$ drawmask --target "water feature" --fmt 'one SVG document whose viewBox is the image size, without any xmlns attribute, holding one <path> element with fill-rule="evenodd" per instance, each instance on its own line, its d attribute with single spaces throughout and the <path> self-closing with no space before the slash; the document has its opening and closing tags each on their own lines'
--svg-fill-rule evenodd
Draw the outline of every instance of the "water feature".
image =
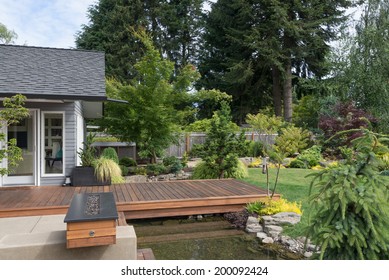
<svg viewBox="0 0 389 280">
<path fill-rule="evenodd" d="M 156 258 L 160 260 L 266 260 L 289 259 L 299 259 L 300 257 L 291 253 L 280 246 L 274 245 L 265 245 L 260 242 L 254 234 L 249 234 L 243 231 L 233 228 L 232 225 L 221 216 L 209 216 L 201 220 L 182 218 L 159 219 L 136 221 L 130 221 L 130 224 L 134 226 L 138 239 L 138 248 L 151 248 Z"/>
</svg>

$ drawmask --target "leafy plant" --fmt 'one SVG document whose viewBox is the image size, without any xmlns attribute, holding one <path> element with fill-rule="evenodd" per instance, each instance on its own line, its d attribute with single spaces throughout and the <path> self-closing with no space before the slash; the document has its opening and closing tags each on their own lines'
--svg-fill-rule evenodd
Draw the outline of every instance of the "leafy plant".
<svg viewBox="0 0 389 280">
<path fill-rule="evenodd" d="M 96 158 L 96 150 L 92 145 L 94 142 L 95 134 L 91 133 L 87 135 L 86 140 L 84 143 L 83 141 L 84 147 L 80 149 L 77 153 L 79 156 L 81 160 L 81 165 L 85 167 L 92 167 Z"/>
<path fill-rule="evenodd" d="M 172 156 L 171 157 L 167 157 L 163 159 L 163 163 L 169 171 L 169 172 L 176 173 L 177 173 L 183 169 L 183 166 L 181 160 L 176 157 Z"/>
<path fill-rule="evenodd" d="M 157 175 L 165 173 L 167 173 L 167 167 L 162 164 L 148 164 L 146 168 L 148 174 Z"/>
<path fill-rule="evenodd" d="M 2 126 L 8 126 L 12 124 L 17 124 L 21 120 L 29 116 L 29 111 L 24 106 L 26 98 L 22 95 L 18 94 L 10 98 L 4 98 L 3 104 L 4 108 L 0 110 L 0 131 L 2 130 Z M 18 166 L 19 161 L 23 160 L 22 155 L 22 150 L 17 146 L 16 139 L 8 139 L 7 147 L 0 147 L 0 165 L 1 166 L 3 159 L 7 159 L 9 169 L 0 166 L 0 171 L 0 175 L 5 175 L 12 171 L 12 167 L 13 168 Z M 5 141 L 6 139 L 6 135 L 0 132 L 0 142 Z"/>
<path fill-rule="evenodd" d="M 107 147 L 109 148 L 105 148 L 102 153 L 101 156 L 106 158 L 111 159 L 117 163 L 118 165 L 119 163 L 119 159 L 117 153 L 115 149 L 111 147 Z"/>
<path fill-rule="evenodd" d="M 296 213 L 300 215 L 302 214 L 301 206 L 302 205 L 296 202 L 290 202 L 285 199 L 281 198 L 280 198 L 276 200 L 269 198 L 268 199 L 247 204 L 246 209 L 249 213 L 253 213 L 257 214 L 261 216 L 266 215 L 273 215 L 282 212 L 292 212 Z"/>
<path fill-rule="evenodd" d="M 200 161 L 195 167 L 193 171 L 192 178 L 193 179 L 217 179 L 218 177 L 218 171 L 217 169 L 209 168 L 209 165 L 203 161 Z M 237 167 L 226 172 L 224 178 L 233 178 L 240 179 L 244 178 L 248 176 L 248 170 L 246 166 L 242 161 L 238 160 Z"/>
<path fill-rule="evenodd" d="M 271 116 L 261 113 L 255 114 L 257 115 L 249 114 L 247 115 L 246 122 L 255 130 L 259 133 L 262 134 L 274 134 L 278 132 L 285 124 L 285 123 L 281 117 Z"/>
<path fill-rule="evenodd" d="M 299 168 L 310 168 L 319 164 L 320 161 L 322 160 L 321 149 L 319 146 L 315 145 L 310 148 L 305 150 L 299 155 L 297 156 L 296 160 L 292 161 L 290 165 L 290 167 Z M 304 163 L 304 167 L 301 166 L 301 162 Z"/>
<path fill-rule="evenodd" d="M 147 175 L 147 169 L 144 167 L 137 167 L 135 170 L 135 174 L 138 175 Z"/>
<path fill-rule="evenodd" d="M 129 168 L 128 167 L 123 165 L 119 165 L 119 166 L 121 170 L 121 174 L 124 176 L 126 176 L 128 174 L 129 170 Z"/>
<path fill-rule="evenodd" d="M 113 160 L 108 158 L 102 157 L 100 157 L 94 161 L 95 174 L 97 179 L 101 182 L 109 182 L 115 184 L 120 183 L 124 183 L 124 180 L 122 176 L 121 170 L 118 164 Z"/>
<path fill-rule="evenodd" d="M 275 140 L 276 149 L 280 149 L 281 146 L 283 152 L 287 155 L 291 155 L 299 153 L 307 147 L 310 140 L 310 132 L 301 128 L 292 126 L 287 126 L 289 127 L 281 128 L 280 133 Z"/>
<path fill-rule="evenodd" d="M 353 161 L 338 164 L 338 166 L 327 168 L 320 172 L 310 175 L 313 177 L 310 188 L 311 213 L 314 213 L 307 229 L 307 235 L 316 245 L 320 246 L 320 259 L 389 259 L 389 238 L 387 231 L 389 224 L 389 206 L 388 202 L 389 188 L 383 177 L 379 175 L 379 169 L 380 161 L 377 155 L 389 152 L 388 148 L 380 143 L 389 141 L 387 139 L 366 129 L 344 131 L 337 134 L 333 137 L 341 137 L 347 134 L 357 134 L 362 135 L 351 142 L 351 146 L 356 156 Z"/>
<path fill-rule="evenodd" d="M 136 166 L 137 166 L 137 162 L 132 158 L 128 157 L 124 157 L 119 160 L 119 164 L 127 167 Z"/>
<path fill-rule="evenodd" d="M 264 155 L 264 150 L 263 152 L 264 146 L 264 144 L 260 141 L 249 141 L 248 147 L 248 151 L 247 156 L 252 157 L 259 157 Z"/>
</svg>

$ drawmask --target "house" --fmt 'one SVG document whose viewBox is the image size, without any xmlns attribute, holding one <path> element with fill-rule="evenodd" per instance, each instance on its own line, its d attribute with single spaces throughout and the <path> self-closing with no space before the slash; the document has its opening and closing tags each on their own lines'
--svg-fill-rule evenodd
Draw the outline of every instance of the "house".
<svg viewBox="0 0 389 280">
<path fill-rule="evenodd" d="M 91 51 L 8 45 L 0 45 L 0 101 L 5 97 L 10 97 L 18 93 L 22 94 L 27 97 L 26 107 L 30 110 L 30 117 L 17 124 L 3 129 L 8 138 L 16 138 L 18 145 L 23 151 L 23 160 L 11 174 L 0 178 L 0 186 L 21 185 L 61 185 L 65 183 L 66 178 L 70 177 L 75 166 L 80 165 L 80 160 L 77 153 L 82 146 L 85 135 L 85 119 L 102 117 L 102 102 L 107 100 L 105 89 L 105 60 L 104 53 Z M 2 165 L 7 165 L 7 161 L 3 161 Z"/>
</svg>

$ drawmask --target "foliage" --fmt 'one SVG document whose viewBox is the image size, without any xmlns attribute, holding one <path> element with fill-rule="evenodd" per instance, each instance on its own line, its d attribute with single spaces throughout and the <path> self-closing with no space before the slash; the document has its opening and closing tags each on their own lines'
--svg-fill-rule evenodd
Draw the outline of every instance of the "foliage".
<svg viewBox="0 0 389 280">
<path fill-rule="evenodd" d="M 175 106 L 179 101 L 187 98 L 188 96 L 186 89 L 195 78 L 195 69 L 189 66 L 176 77 L 176 82 L 170 81 L 174 71 L 174 66 L 172 62 L 164 59 L 153 45 L 151 41 L 150 36 L 142 31 L 133 31 L 135 37 L 145 46 L 146 50 L 143 57 L 134 66 L 137 72 L 137 76 L 132 80 L 130 85 L 122 84 L 114 80 L 107 80 L 107 96 L 128 101 L 129 104 L 107 103 L 105 116 L 100 124 L 104 128 L 111 134 L 127 142 L 135 142 L 140 151 L 139 154 L 145 158 L 151 158 L 155 163 L 157 156 L 161 156 L 166 148 L 177 140 L 177 133 L 178 127 L 184 115 L 181 110 L 177 110 Z"/>
<path fill-rule="evenodd" d="M 318 125 L 319 111 L 319 103 L 316 96 L 310 95 L 306 95 L 301 98 L 298 103 L 294 108 L 293 113 L 293 123 L 298 127 L 302 127 L 310 130 L 317 129 Z"/>
<path fill-rule="evenodd" d="M 87 141 L 83 142 L 84 147 L 80 149 L 77 153 L 79 156 L 81 160 L 81 165 L 87 167 L 91 167 L 96 159 L 96 149 L 92 145 L 94 142 L 95 134 L 91 133 L 87 135 L 86 140 Z"/>
<path fill-rule="evenodd" d="M 14 30 L 9 30 L 4 24 L 0 23 L 0 44 L 13 44 L 14 42 L 14 40 L 16 40 L 18 36 L 17 35 Z"/>
<path fill-rule="evenodd" d="M 217 169 L 211 169 L 207 163 L 203 161 L 200 161 L 195 167 L 193 171 L 192 178 L 193 179 L 218 179 L 219 174 Z M 247 166 L 241 161 L 239 160 L 237 161 L 237 165 L 238 166 L 233 169 L 226 171 L 223 178 L 231 178 L 242 179 L 248 176 L 248 170 Z"/>
<path fill-rule="evenodd" d="M 184 168 L 188 167 L 189 158 L 189 154 L 186 152 L 185 151 L 182 157 L 181 162 L 181 163 L 183 167 Z"/>
<path fill-rule="evenodd" d="M 389 153 L 385 153 L 381 155 L 378 155 L 378 156 L 381 161 L 381 163 L 379 167 L 380 170 L 389 170 Z"/>
<path fill-rule="evenodd" d="M 119 163 L 119 159 L 117 153 L 115 149 L 111 147 L 108 147 L 104 149 L 101 155 L 101 156 L 106 158 L 111 159 L 117 163 L 118 165 Z"/>
<path fill-rule="evenodd" d="M 135 172 L 136 175 L 147 175 L 147 169 L 144 167 L 136 167 Z"/>
<path fill-rule="evenodd" d="M 104 51 L 106 55 L 106 74 L 122 82 L 128 82 L 135 76 L 137 71 L 133 66 L 137 63 L 145 50 L 128 27 L 145 28 L 151 35 L 153 42 L 160 53 L 165 55 L 170 60 L 174 61 L 175 68 L 179 69 L 183 66 L 196 62 L 201 44 L 199 34 L 204 16 L 202 9 L 203 0 L 166 1 L 108 0 L 99 0 L 88 9 L 89 23 L 82 26 L 82 30 L 76 34 L 76 48 Z"/>
<path fill-rule="evenodd" d="M 225 177 L 226 173 L 234 173 L 234 172 L 238 166 L 238 155 L 243 153 L 247 149 L 246 145 L 245 136 L 243 132 L 238 136 L 236 134 L 230 126 L 231 119 L 230 108 L 224 101 L 220 111 L 215 112 L 211 122 L 211 127 L 207 132 L 207 136 L 200 155 L 205 164 L 209 168 L 209 172 L 213 174 L 216 173 L 218 178 L 220 179 Z"/>
<path fill-rule="evenodd" d="M 351 141 L 351 145 L 356 155 L 353 161 L 342 163 L 335 167 L 326 169 L 313 175 L 311 186 L 311 204 L 313 215 L 306 233 L 316 245 L 320 246 L 320 259 L 389 259 L 389 236 L 387 232 L 389 224 L 388 185 L 383 176 L 379 176 L 378 168 L 380 164 L 377 154 L 388 153 L 389 149 L 380 142 L 389 140 L 366 129 L 360 129 L 361 136 Z M 356 133 L 356 130 L 341 132 L 333 137 L 340 137 L 344 134 Z"/>
<path fill-rule="evenodd" d="M 94 141 L 97 142 L 119 142 L 119 139 L 115 137 L 111 136 L 108 136 L 104 137 L 95 137 Z"/>
<path fill-rule="evenodd" d="M 282 119 L 281 117 L 273 116 L 269 116 L 265 114 L 261 113 L 255 114 L 257 115 L 249 114 L 247 115 L 246 122 L 256 131 L 260 134 L 276 134 L 285 124 Z"/>
<path fill-rule="evenodd" d="M 155 176 L 158 175 L 162 174 L 167 173 L 168 170 L 166 166 L 162 164 L 157 163 L 155 164 L 148 164 L 146 168 L 148 174 L 155 175 Z"/>
<path fill-rule="evenodd" d="M 264 156 L 264 144 L 260 141 L 249 141 L 248 148 L 247 156 L 254 157 Z"/>
<path fill-rule="evenodd" d="M 119 160 L 119 164 L 127 167 L 136 166 L 137 166 L 137 162 L 132 158 L 128 157 L 124 157 Z"/>
<path fill-rule="evenodd" d="M 386 124 L 389 119 L 389 111 L 386 105 L 389 101 L 389 86 L 387 82 L 387 78 L 389 74 L 389 69 L 386 62 L 389 58 L 387 50 L 389 47 L 389 35 L 387 31 L 389 27 L 389 4 L 387 0 L 380 1 L 376 0 L 366 0 L 360 10 L 361 14 L 357 23 L 353 22 L 355 32 L 345 32 L 341 35 L 342 40 L 339 48 L 332 58 L 334 77 L 331 82 L 337 87 L 337 94 L 345 100 L 357 100 L 360 107 L 365 110 L 371 112 L 375 116 L 381 120 L 378 124 L 380 131 L 388 132 L 388 128 Z"/>
<path fill-rule="evenodd" d="M 186 126 L 185 130 L 188 132 L 207 132 L 211 127 L 211 123 L 212 119 L 201 119 L 203 120 L 198 120 Z M 229 123 L 231 130 L 238 132 L 240 131 L 240 130 L 239 126 L 232 122 Z"/>
<path fill-rule="evenodd" d="M 337 37 L 337 27 L 345 19 L 344 12 L 353 1 L 349 0 L 339 1 L 307 1 L 297 4 L 293 1 L 259 1 L 219 0 L 212 4 L 212 9 L 206 21 L 204 36 L 205 46 L 203 52 L 200 70 L 202 76 L 201 85 L 207 88 L 217 88 L 233 96 L 232 108 L 237 108 L 233 111 L 236 120 L 241 120 L 248 113 L 273 102 L 276 115 L 281 116 L 283 108 L 285 120 L 290 121 L 292 116 L 292 81 L 294 77 L 315 78 L 319 79 L 327 74 L 328 70 L 324 63 L 326 57 L 330 50 L 329 42 Z"/>
<path fill-rule="evenodd" d="M 6 159 L 8 168 L 0 167 L 0 175 L 3 176 L 10 173 L 14 167 L 18 166 L 19 161 L 23 160 L 22 155 L 22 151 L 17 145 L 16 139 L 8 139 L 4 133 L 1 134 L 2 126 L 8 126 L 12 124 L 17 124 L 21 120 L 29 116 L 29 112 L 28 109 L 24 108 L 24 105 L 26 98 L 19 94 L 9 98 L 4 98 L 3 103 L 4 109 L 0 110 L 0 142 L 8 140 L 5 147 L 0 147 L 0 164 L 2 164 L 3 160 Z"/>
<path fill-rule="evenodd" d="M 273 215 L 282 212 L 292 212 L 296 213 L 300 215 L 302 214 L 301 208 L 301 204 L 300 204 L 296 202 L 290 202 L 285 199 L 281 198 L 277 199 L 272 199 L 268 198 L 265 201 L 261 201 L 250 203 L 246 206 L 246 210 L 247 209 L 249 213 L 253 213 L 257 214 L 261 216 L 266 215 Z"/>
<path fill-rule="evenodd" d="M 254 161 L 253 161 L 247 166 L 250 168 L 257 168 L 262 167 L 262 163 L 263 163 L 261 158 L 257 157 L 259 158 L 255 158 Z"/>
<path fill-rule="evenodd" d="M 276 149 L 282 149 L 284 153 L 288 156 L 292 155 L 296 153 L 300 153 L 304 149 L 307 147 L 310 140 L 310 132 L 301 128 L 291 126 L 280 129 L 280 134 L 276 137 L 275 142 Z"/>
<path fill-rule="evenodd" d="M 126 176 L 129 172 L 129 167 L 123 165 L 119 165 L 119 166 L 121 170 L 121 174 L 124 176 Z"/>
<path fill-rule="evenodd" d="M 306 162 L 303 161 L 299 159 L 295 159 L 291 161 L 289 167 L 292 168 L 297 168 L 306 169 L 308 168 Z"/>
<path fill-rule="evenodd" d="M 124 181 L 119 165 L 113 160 L 108 158 L 102 157 L 100 157 L 94 161 L 93 165 L 95 169 L 95 174 L 97 179 L 101 182 L 109 182 L 114 184 L 123 183 Z"/>
<path fill-rule="evenodd" d="M 170 156 L 172 157 L 165 157 L 163 160 L 163 165 L 168 168 L 167 169 L 168 171 L 173 173 L 177 173 L 183 169 L 183 165 L 180 159 L 176 158 L 178 157 Z"/>
<path fill-rule="evenodd" d="M 321 115 L 319 119 L 319 128 L 323 131 L 325 139 L 331 138 L 331 140 L 324 142 L 323 146 L 327 153 L 337 155 L 339 154 L 339 147 L 350 145 L 351 141 L 361 135 L 360 129 L 355 131 L 355 132 L 335 138 L 330 137 L 341 131 L 353 129 L 366 128 L 370 128 L 371 124 L 377 121 L 372 115 L 361 109 L 357 108 L 353 102 L 342 102 L 340 103 L 336 103 L 331 110 L 332 114 Z"/>
<path fill-rule="evenodd" d="M 295 165 L 300 165 L 300 162 L 304 163 L 305 168 L 310 168 L 319 164 L 320 160 L 322 160 L 321 151 L 321 147 L 316 145 L 315 145 L 310 148 L 305 150 L 300 154 L 297 156 L 296 160 L 292 161 L 290 167 L 300 168 L 304 168 L 302 167 L 298 167 Z"/>
</svg>

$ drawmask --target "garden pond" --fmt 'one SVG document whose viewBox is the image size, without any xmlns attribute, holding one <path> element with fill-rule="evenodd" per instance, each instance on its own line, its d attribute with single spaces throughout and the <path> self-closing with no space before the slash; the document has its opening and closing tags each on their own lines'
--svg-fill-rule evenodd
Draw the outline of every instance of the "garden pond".
<svg viewBox="0 0 389 280">
<path fill-rule="evenodd" d="M 292 253 L 281 246 L 274 244 L 268 245 L 262 244 L 256 236 L 235 228 L 221 216 L 207 216 L 201 219 L 175 218 L 164 219 L 136 220 L 129 221 L 129 224 L 134 226 L 138 241 L 138 249 L 147 248 L 151 248 L 157 260 L 274 260 L 301 259 L 301 256 Z"/>
</svg>

